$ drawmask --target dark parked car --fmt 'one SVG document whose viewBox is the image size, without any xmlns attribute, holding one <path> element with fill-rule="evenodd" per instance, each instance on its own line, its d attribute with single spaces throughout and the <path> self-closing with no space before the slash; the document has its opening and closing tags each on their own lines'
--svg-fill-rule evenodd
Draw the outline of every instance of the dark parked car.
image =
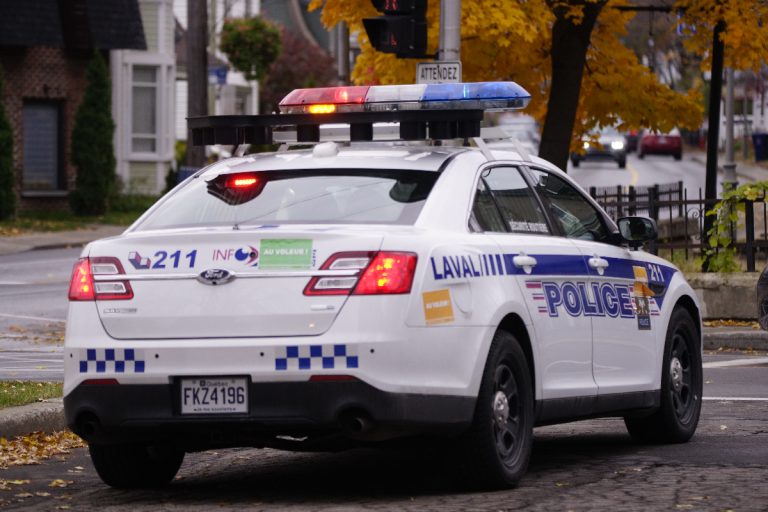
<svg viewBox="0 0 768 512">
<path fill-rule="evenodd" d="M 626 152 L 630 153 L 637 150 L 640 136 L 640 131 L 636 129 L 631 129 L 633 130 L 629 130 L 625 133 L 626 145 Z"/>
<path fill-rule="evenodd" d="M 671 155 L 677 160 L 682 159 L 682 139 L 679 132 L 675 129 L 668 133 L 664 134 L 655 133 L 651 132 L 647 132 L 641 137 L 638 150 L 638 157 L 642 159 L 646 155 L 650 154 Z"/>
<path fill-rule="evenodd" d="M 588 159 L 607 159 L 614 160 L 620 168 L 626 168 L 626 140 L 622 134 L 612 127 L 602 129 L 599 133 L 583 138 L 583 153 L 571 153 L 571 162 L 574 167 L 578 167 L 581 161 Z"/>
<path fill-rule="evenodd" d="M 762 329 L 768 330 L 768 265 L 762 272 L 757 283 L 757 315 L 758 321 Z"/>
</svg>

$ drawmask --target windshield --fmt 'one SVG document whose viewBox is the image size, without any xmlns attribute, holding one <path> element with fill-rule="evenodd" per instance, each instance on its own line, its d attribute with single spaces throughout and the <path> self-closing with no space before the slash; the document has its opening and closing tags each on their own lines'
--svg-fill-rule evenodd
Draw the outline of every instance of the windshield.
<svg viewBox="0 0 768 512">
<path fill-rule="evenodd" d="M 414 224 L 439 173 L 421 171 L 357 170 L 353 169 L 325 170 L 267 171 L 220 175 L 213 178 L 198 178 L 166 200 L 146 219 L 137 226 L 137 230 L 200 226 L 232 225 L 295 224 L 335 223 L 340 224 Z M 234 178 L 245 177 L 234 186 Z"/>
</svg>

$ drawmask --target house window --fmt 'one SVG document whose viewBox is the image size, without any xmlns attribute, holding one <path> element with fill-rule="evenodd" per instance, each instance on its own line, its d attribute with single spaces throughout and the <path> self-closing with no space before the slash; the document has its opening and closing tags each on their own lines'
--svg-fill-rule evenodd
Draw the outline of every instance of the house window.
<svg viewBox="0 0 768 512">
<path fill-rule="evenodd" d="M 23 191 L 53 191 L 61 189 L 62 160 L 61 147 L 62 138 L 61 109 L 59 103 L 24 101 L 22 119 L 23 125 Z"/>
<path fill-rule="evenodd" d="M 132 152 L 137 153 L 156 153 L 158 133 L 157 124 L 158 82 L 158 68 L 154 66 L 134 66 L 133 71 L 133 78 L 132 97 L 133 101 L 132 116 Z"/>
</svg>

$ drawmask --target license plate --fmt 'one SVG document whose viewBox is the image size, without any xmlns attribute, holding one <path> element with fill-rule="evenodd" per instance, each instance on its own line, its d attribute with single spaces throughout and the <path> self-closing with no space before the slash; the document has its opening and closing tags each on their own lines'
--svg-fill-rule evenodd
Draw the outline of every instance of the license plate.
<svg viewBox="0 0 768 512">
<path fill-rule="evenodd" d="M 208 377 L 204 378 L 191 378 L 181 379 L 181 414 L 221 414 L 248 413 L 248 379 L 244 377 L 227 377 L 221 378 Z"/>
</svg>

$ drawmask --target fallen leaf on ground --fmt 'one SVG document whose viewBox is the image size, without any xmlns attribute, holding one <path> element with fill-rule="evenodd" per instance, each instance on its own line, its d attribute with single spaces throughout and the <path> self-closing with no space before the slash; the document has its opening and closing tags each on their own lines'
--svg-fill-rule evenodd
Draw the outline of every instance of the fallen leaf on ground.
<svg viewBox="0 0 768 512">
<path fill-rule="evenodd" d="M 63 431 L 50 434 L 37 432 L 24 436 L 20 436 L 10 440 L 0 437 L 0 469 L 18 465 L 39 464 L 43 460 L 55 455 L 66 454 L 70 453 L 71 449 L 85 446 L 84 442 L 76 435 L 68 431 Z"/>
<path fill-rule="evenodd" d="M 69 481 L 61 479 L 55 479 L 50 483 L 47 485 L 50 487 L 63 488 L 73 483 L 73 481 Z"/>
</svg>

